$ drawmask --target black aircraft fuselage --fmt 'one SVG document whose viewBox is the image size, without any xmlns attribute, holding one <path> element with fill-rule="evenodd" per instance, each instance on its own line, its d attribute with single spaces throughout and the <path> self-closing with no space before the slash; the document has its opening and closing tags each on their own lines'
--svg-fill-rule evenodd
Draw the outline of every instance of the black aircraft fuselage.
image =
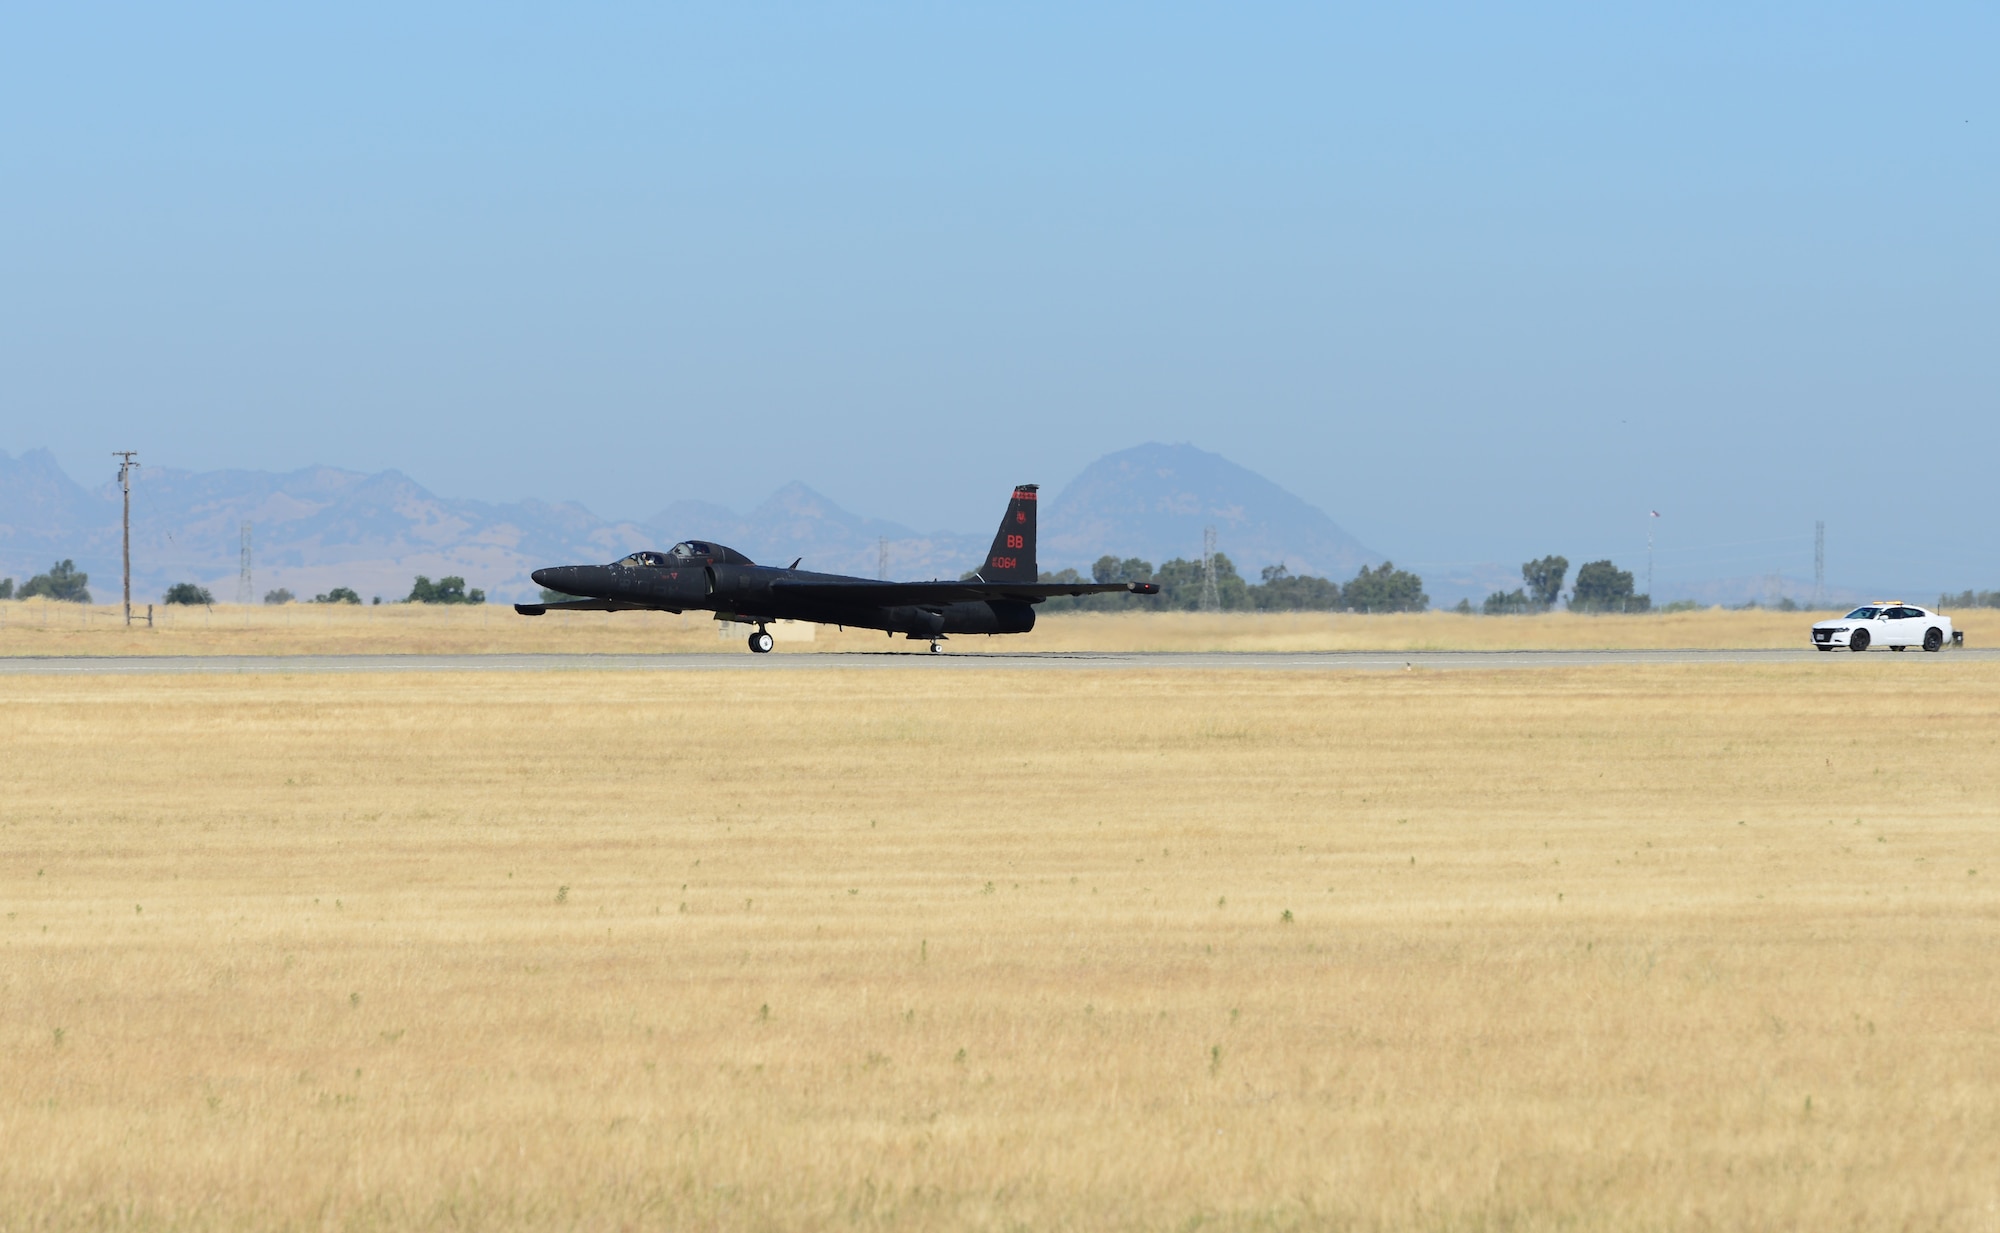
<svg viewBox="0 0 2000 1233">
<path fill-rule="evenodd" d="M 1018 486 L 982 567 L 961 581 L 887 582 L 796 569 L 758 565 L 733 549 L 705 540 L 686 540 L 666 552 L 638 551 L 612 564 L 555 566 L 532 572 L 537 584 L 578 599 L 516 606 L 522 615 L 538 616 L 549 610 L 619 611 L 623 610 L 710 611 L 718 618 L 758 625 L 749 640 L 752 651 L 769 652 L 773 641 L 764 626 L 774 620 L 793 620 L 881 630 L 938 645 L 949 634 L 1021 634 L 1035 627 L 1034 605 L 1050 597 L 1120 591 L 1151 594 L 1158 590 L 1150 584 L 1046 583 L 1037 581 L 1035 558 L 1036 485 Z"/>
</svg>

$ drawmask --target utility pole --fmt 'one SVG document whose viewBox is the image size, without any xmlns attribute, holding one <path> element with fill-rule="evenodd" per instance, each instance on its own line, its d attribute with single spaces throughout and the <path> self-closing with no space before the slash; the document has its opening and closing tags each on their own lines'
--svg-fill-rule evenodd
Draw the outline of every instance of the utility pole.
<svg viewBox="0 0 2000 1233">
<path fill-rule="evenodd" d="M 1649 598 L 1653 595 L 1654 585 L 1654 522 L 1662 516 L 1657 510 L 1651 510 L 1647 522 L 1647 551 L 1648 555 L 1647 584 L 1647 594 Z"/>
<path fill-rule="evenodd" d="M 253 602 L 253 585 L 252 546 L 253 524 L 248 521 L 241 523 L 240 566 L 237 603 L 247 606 Z"/>
<path fill-rule="evenodd" d="M 1814 572 L 1815 582 L 1813 601 L 1816 609 L 1823 603 L 1824 576 L 1824 540 L 1825 524 L 1823 520 L 1817 520 L 1815 526 Z"/>
<path fill-rule="evenodd" d="M 122 570 L 124 621 L 128 628 L 132 622 L 130 567 L 130 471 L 140 465 L 135 460 L 137 451 L 113 451 L 113 456 L 121 458 L 118 477 L 123 495 L 122 542 Z"/>
<path fill-rule="evenodd" d="M 1217 534 L 1213 526 L 1204 529 L 1203 571 L 1203 582 L 1200 604 L 1201 611 L 1219 611 L 1219 595 L 1216 578 L 1215 563 Z"/>
<path fill-rule="evenodd" d="M 887 580 L 889 561 L 889 542 L 886 537 L 880 537 L 878 541 L 878 580 Z"/>
</svg>

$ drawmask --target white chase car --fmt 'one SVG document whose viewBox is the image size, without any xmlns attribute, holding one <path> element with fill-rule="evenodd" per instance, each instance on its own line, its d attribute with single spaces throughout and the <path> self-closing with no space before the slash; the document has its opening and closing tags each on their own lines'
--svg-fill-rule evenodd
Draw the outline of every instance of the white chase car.
<svg viewBox="0 0 2000 1233">
<path fill-rule="evenodd" d="M 1902 601 L 1878 601 L 1856 608 L 1841 619 L 1818 622 L 1812 628 L 1812 641 L 1819 651 L 1828 652 L 1842 648 L 1858 652 L 1882 646 L 1899 652 L 1915 645 L 1933 653 L 1954 641 L 1954 630 L 1948 617 Z"/>
</svg>

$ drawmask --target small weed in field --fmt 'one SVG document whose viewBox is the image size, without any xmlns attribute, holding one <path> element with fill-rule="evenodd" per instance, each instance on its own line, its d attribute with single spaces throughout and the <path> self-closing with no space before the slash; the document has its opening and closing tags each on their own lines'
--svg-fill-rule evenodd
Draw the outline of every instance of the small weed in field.
<svg viewBox="0 0 2000 1233">
<path fill-rule="evenodd" d="M 1294 922 L 1294 917 L 1291 910 L 1287 909 L 1282 912 L 1280 919 L 1281 923 L 1286 924 L 1290 924 Z"/>
<path fill-rule="evenodd" d="M 1226 906 L 1226 897 L 1219 897 L 1216 905 L 1218 908 Z"/>
<path fill-rule="evenodd" d="M 358 1008 L 361 1002 L 361 996 L 358 991 L 350 992 L 349 1000 L 351 1008 Z"/>
<path fill-rule="evenodd" d="M 53 1029 L 53 1046 L 59 1049 L 62 1045 L 66 1034 L 65 1028 L 58 1026 Z"/>
<path fill-rule="evenodd" d="M 1209 1067 L 1211 1075 L 1219 1073 L 1222 1057 L 1222 1050 L 1219 1044 L 1211 1045 Z"/>
<path fill-rule="evenodd" d="M 135 904 L 135 915 L 142 914 L 143 910 L 142 905 Z"/>
<path fill-rule="evenodd" d="M 760 1022 L 768 1022 L 770 1015 L 770 1007 L 767 1002 L 759 1007 L 758 1018 Z"/>
<path fill-rule="evenodd" d="M 927 962 L 927 939 L 920 941 L 920 962 Z"/>
<path fill-rule="evenodd" d="M 962 1066 L 966 1064 L 967 1060 L 967 1052 L 964 1048 L 960 1048 L 957 1052 L 954 1058 L 954 1063 Z"/>
<path fill-rule="evenodd" d="M 561 885 L 558 890 L 555 897 L 555 902 L 559 904 L 566 904 L 568 899 L 570 887 L 566 885 Z"/>
<path fill-rule="evenodd" d="M 891 1059 L 886 1055 L 879 1052 L 871 1051 L 867 1056 L 864 1066 L 864 1070 L 872 1071 L 889 1065 Z"/>
<path fill-rule="evenodd" d="M 992 894 L 995 890 L 995 884 L 989 881 L 984 884 L 981 894 Z"/>
</svg>

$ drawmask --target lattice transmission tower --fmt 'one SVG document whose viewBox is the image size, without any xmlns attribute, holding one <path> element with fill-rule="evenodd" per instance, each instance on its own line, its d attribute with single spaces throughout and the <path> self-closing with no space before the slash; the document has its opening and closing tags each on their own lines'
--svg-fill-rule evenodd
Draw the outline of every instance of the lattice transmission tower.
<svg viewBox="0 0 2000 1233">
<path fill-rule="evenodd" d="M 240 555 L 239 578 L 237 592 L 237 602 L 242 605 L 252 604 L 254 595 L 253 580 L 253 562 L 252 549 L 253 523 L 244 520 L 240 529 Z"/>
<path fill-rule="evenodd" d="M 1200 601 L 1200 610 L 1208 612 L 1218 611 L 1220 606 L 1215 564 L 1217 535 L 1216 530 L 1213 526 L 1204 529 L 1203 569 L 1203 580 Z"/>
<path fill-rule="evenodd" d="M 1814 576 L 1815 583 L 1813 597 L 1814 606 L 1818 607 L 1823 602 L 1824 580 L 1824 546 L 1825 524 L 1823 520 L 1818 520 L 1815 525 Z"/>
</svg>

